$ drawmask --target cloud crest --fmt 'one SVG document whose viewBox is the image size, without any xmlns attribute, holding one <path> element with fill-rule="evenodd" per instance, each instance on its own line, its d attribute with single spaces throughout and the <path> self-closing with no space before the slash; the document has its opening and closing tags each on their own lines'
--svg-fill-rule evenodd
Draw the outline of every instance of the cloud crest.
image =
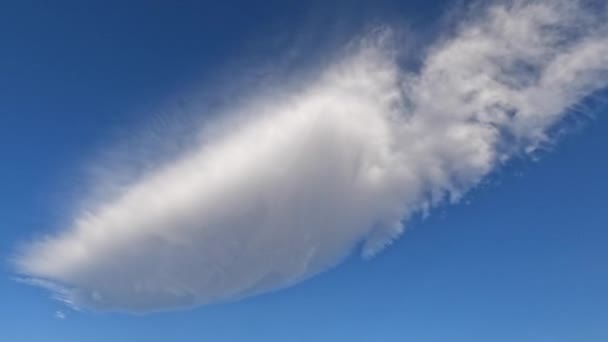
<svg viewBox="0 0 608 342">
<path fill-rule="evenodd" d="M 581 1 L 514 1 L 489 7 L 479 18 L 462 22 L 455 34 L 431 47 L 420 70 L 411 73 L 400 68 L 388 37 L 384 33 L 365 40 L 353 54 L 327 68 L 320 78 L 299 92 L 281 99 L 267 98 L 228 134 L 192 149 L 175 161 L 164 164 L 130 185 L 124 194 L 82 211 L 68 228 L 57 235 L 30 244 L 16 260 L 19 271 L 37 285 L 49 287 L 62 300 L 76 307 L 141 312 L 178 308 L 236 299 L 289 286 L 337 264 L 362 241 L 362 256 L 373 256 L 403 232 L 402 221 L 447 199 L 456 200 L 513 155 L 536 149 L 549 140 L 548 131 L 580 101 L 608 84 L 608 24 L 605 6 L 592 6 Z"/>
</svg>

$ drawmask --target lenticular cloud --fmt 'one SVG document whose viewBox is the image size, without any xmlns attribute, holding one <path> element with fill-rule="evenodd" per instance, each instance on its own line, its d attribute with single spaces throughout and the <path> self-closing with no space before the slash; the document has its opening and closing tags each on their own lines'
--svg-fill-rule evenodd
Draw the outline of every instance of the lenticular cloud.
<svg viewBox="0 0 608 342">
<path fill-rule="evenodd" d="M 363 256 L 372 256 L 401 234 L 408 217 L 446 200 L 454 201 L 481 181 L 483 177 L 514 155 L 535 150 L 551 139 L 548 133 L 578 103 L 608 84 L 608 24 L 605 6 L 579 1 L 513 1 L 486 8 L 479 16 L 462 22 L 454 33 L 429 47 L 418 71 L 406 71 L 396 62 L 398 49 L 384 33 L 365 40 L 352 54 L 332 64 L 314 81 L 288 97 L 257 99 L 262 105 L 244 109 L 248 118 L 232 128 L 230 132 L 208 141 L 137 179 L 119 196 L 82 210 L 64 231 L 31 244 L 15 259 L 19 270 L 30 282 L 50 288 L 60 299 L 78 307 L 102 310 L 152 311 L 232 300 L 289 286 L 339 263 L 359 245 Z"/>
</svg>

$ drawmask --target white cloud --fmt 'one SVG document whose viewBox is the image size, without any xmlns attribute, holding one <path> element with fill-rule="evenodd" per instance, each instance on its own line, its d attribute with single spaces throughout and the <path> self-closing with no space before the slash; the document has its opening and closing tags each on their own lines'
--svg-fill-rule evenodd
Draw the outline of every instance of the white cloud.
<svg viewBox="0 0 608 342">
<path fill-rule="evenodd" d="M 534 150 L 548 140 L 547 131 L 584 98 L 608 83 L 608 29 L 604 7 L 587 10 L 574 1 L 513 1 L 508 5 L 493 5 L 477 19 L 463 22 L 453 36 L 435 44 L 429 51 L 421 69 L 414 74 L 400 69 L 385 36 L 367 39 L 353 55 L 331 65 L 318 80 L 288 97 L 259 99 L 260 105 L 242 109 L 248 118 L 227 133 L 203 144 L 132 183 L 124 194 L 81 211 L 63 232 L 29 245 L 16 260 L 19 271 L 41 286 L 49 285 L 56 295 L 75 306 L 102 310 L 153 311 L 230 300 L 286 287 L 336 265 L 363 240 L 362 255 L 372 256 L 404 231 L 401 222 L 416 212 L 427 210 L 445 199 L 455 200 L 480 182 L 482 178 L 516 153 Z"/>
<path fill-rule="evenodd" d="M 54 317 L 60 320 L 62 320 L 66 319 L 66 316 L 64 312 L 60 310 L 57 310 L 54 315 Z"/>
</svg>

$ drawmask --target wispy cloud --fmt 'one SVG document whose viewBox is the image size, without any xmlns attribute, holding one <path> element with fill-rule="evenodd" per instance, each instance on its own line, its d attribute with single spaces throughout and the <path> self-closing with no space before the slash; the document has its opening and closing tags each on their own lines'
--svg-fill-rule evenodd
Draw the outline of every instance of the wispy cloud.
<svg viewBox="0 0 608 342">
<path fill-rule="evenodd" d="M 66 319 L 66 316 L 64 312 L 60 310 L 57 310 L 54 315 L 54 317 L 60 320 L 62 320 Z"/>
<path fill-rule="evenodd" d="M 465 19 L 451 35 L 432 45 L 417 72 L 401 69 L 395 58 L 399 47 L 391 43 L 390 34 L 376 34 L 362 40 L 355 52 L 329 66 L 317 80 L 290 96 L 260 98 L 257 106 L 243 109 L 248 119 L 234 126 L 230 132 L 197 147 L 132 183 L 124 194 L 81 211 L 63 232 L 31 244 L 15 260 L 21 273 L 54 290 L 65 301 L 79 307 L 104 310 L 153 311 L 236 299 L 289 286 L 336 265 L 362 241 L 362 256 L 373 256 L 402 233 L 404 220 L 416 212 L 425 211 L 446 200 L 455 201 L 512 156 L 536 150 L 550 139 L 549 130 L 571 111 L 572 107 L 608 83 L 608 24 L 605 6 L 573 1 L 512 1 L 487 7 L 474 19 Z"/>
</svg>

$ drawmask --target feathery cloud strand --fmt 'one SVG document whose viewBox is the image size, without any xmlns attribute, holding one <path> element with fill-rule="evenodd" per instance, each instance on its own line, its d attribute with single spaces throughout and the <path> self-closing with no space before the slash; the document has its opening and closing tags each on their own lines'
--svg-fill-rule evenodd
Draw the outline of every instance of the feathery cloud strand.
<svg viewBox="0 0 608 342">
<path fill-rule="evenodd" d="M 242 109 L 248 118 L 220 137 L 204 143 L 137 179 L 120 195 L 79 211 L 70 225 L 55 235 L 32 242 L 15 258 L 18 271 L 32 283 L 49 288 L 60 299 L 76 307 L 99 310 L 154 311 L 232 300 L 289 286 L 334 266 L 361 244 L 363 257 L 373 256 L 402 233 L 407 218 L 447 200 L 454 202 L 509 158 L 538 149 L 550 139 L 549 132 L 576 104 L 608 84 L 608 17 L 605 6 L 582 1 L 515 1 L 488 6 L 478 18 L 464 20 L 453 34 L 430 46 L 418 71 L 406 71 L 396 62 L 395 49 L 385 34 L 366 39 L 355 52 L 332 64 L 302 90 L 279 99 L 270 96 L 258 100 L 263 105 Z"/>
</svg>

